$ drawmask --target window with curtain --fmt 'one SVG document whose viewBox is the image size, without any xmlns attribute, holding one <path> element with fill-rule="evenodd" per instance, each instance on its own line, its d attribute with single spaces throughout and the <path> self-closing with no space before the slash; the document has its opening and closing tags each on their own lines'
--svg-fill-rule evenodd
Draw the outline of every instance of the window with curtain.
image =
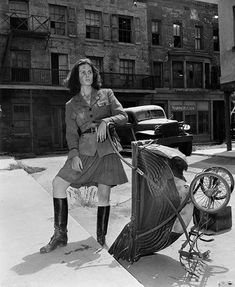
<svg viewBox="0 0 235 287">
<path fill-rule="evenodd" d="M 175 22 L 173 25 L 173 39 L 174 43 L 173 43 L 175 48 L 181 48 L 182 46 L 182 25 L 178 23 L 176 24 Z"/>
<path fill-rule="evenodd" d="M 214 51 L 218 51 L 220 50 L 219 43 L 219 30 L 218 26 L 214 26 L 213 29 L 213 45 Z"/>
<path fill-rule="evenodd" d="M 92 11 L 88 11 L 88 9 L 85 13 L 86 29 L 86 38 L 91 39 L 101 39 L 101 14 L 100 12 Z"/>
<path fill-rule="evenodd" d="M 183 61 L 173 61 L 172 64 L 172 71 L 173 81 L 172 83 L 174 88 L 184 88 L 184 72 Z"/>
<path fill-rule="evenodd" d="M 202 67 L 202 63 L 191 62 L 187 62 L 186 65 L 186 70 L 187 84 L 187 88 L 202 88 L 203 86 Z"/>
<path fill-rule="evenodd" d="M 161 37 L 160 32 L 160 21 L 158 20 L 152 20 L 151 25 L 152 23 L 152 45 L 160 45 L 160 39 L 161 41 L 160 37 L 161 39 L 160 35 Z"/>
<path fill-rule="evenodd" d="M 195 26 L 195 48 L 196 50 L 200 50 L 203 49 L 203 27 L 201 26 Z"/>
</svg>

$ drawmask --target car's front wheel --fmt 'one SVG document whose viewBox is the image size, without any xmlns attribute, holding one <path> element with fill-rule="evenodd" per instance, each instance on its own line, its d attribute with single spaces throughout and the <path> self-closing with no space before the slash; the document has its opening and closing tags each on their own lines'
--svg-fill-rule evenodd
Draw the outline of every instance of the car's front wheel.
<svg viewBox="0 0 235 287">
<path fill-rule="evenodd" d="M 185 142 L 187 143 L 182 143 L 179 147 L 179 149 L 181 152 L 187 156 L 190 156 L 192 153 L 192 142 Z"/>
</svg>

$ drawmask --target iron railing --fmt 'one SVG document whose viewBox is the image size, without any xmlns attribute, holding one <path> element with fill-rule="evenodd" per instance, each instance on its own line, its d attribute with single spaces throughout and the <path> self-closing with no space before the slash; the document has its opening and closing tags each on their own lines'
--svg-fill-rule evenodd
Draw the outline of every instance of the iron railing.
<svg viewBox="0 0 235 287">
<path fill-rule="evenodd" d="M 28 68 L 6 67 L 1 67 L 0 70 L 0 83 L 3 84 L 12 84 L 45 85 L 50 85 L 61 86 L 63 85 L 63 81 L 66 77 L 68 73 L 68 70 L 50 69 Z"/>
<path fill-rule="evenodd" d="M 63 81 L 66 77 L 68 73 L 68 70 L 50 69 L 28 68 L 6 67 L 0 67 L 0 84 L 11 84 L 50 85 L 61 86 L 63 85 Z M 131 75 L 115 73 L 101 73 L 102 82 L 102 86 L 111 88 L 128 89 L 142 89 L 146 90 L 149 89 L 153 89 L 157 87 L 158 81 L 154 76 L 147 75 L 143 75 L 135 74 Z"/>
<path fill-rule="evenodd" d="M 2 11 L 1 9 L 0 14 L 0 21 L 1 31 L 13 31 L 11 30 L 18 31 L 27 31 L 37 33 L 42 33 L 49 34 L 50 30 L 50 24 L 49 17 L 45 16 L 37 15 L 29 15 L 25 13 L 12 12 L 6 11 Z"/>
</svg>

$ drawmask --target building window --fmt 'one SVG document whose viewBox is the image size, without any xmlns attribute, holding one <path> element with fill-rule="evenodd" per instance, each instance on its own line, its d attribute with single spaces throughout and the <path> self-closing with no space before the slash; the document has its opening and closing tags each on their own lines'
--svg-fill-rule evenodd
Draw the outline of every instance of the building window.
<svg viewBox="0 0 235 287">
<path fill-rule="evenodd" d="M 134 60 L 127 60 L 121 59 L 120 62 L 119 73 L 120 71 L 120 78 L 123 87 L 133 87 L 134 83 L 134 74 L 135 64 Z"/>
<path fill-rule="evenodd" d="M 234 48 L 235 46 L 235 6 L 233 6 L 233 30 L 234 44 Z"/>
<path fill-rule="evenodd" d="M 186 66 L 187 84 L 187 88 L 202 88 L 202 63 L 188 62 L 187 62 Z"/>
<path fill-rule="evenodd" d="M 94 65 L 98 68 L 99 72 L 101 72 L 102 74 L 103 70 L 103 58 L 99 57 L 88 56 L 90 57 L 87 57 L 91 60 Z"/>
<path fill-rule="evenodd" d="M 160 45 L 160 21 L 156 20 L 152 20 L 152 45 Z"/>
<path fill-rule="evenodd" d="M 91 11 L 86 11 L 86 17 L 85 15 L 86 25 L 86 38 L 91 39 L 101 39 L 101 15 L 99 12 Z"/>
<path fill-rule="evenodd" d="M 200 101 L 197 103 L 197 107 L 198 123 L 198 129 L 197 133 L 200 134 L 208 134 L 209 132 L 209 103 L 206 101 Z"/>
<path fill-rule="evenodd" d="M 24 30 L 28 30 L 28 12 L 29 14 L 28 6 L 28 2 L 26 1 L 17 1 L 9 0 L 9 9 L 12 14 L 10 17 L 10 27 L 11 29 Z"/>
<path fill-rule="evenodd" d="M 213 45 L 214 51 L 219 51 L 219 31 L 218 27 L 213 27 Z"/>
<path fill-rule="evenodd" d="M 182 46 L 182 28 L 181 24 L 175 24 L 177 23 L 173 24 L 173 33 L 174 47 L 177 48 L 181 48 Z"/>
<path fill-rule="evenodd" d="M 23 51 L 17 50 L 13 51 L 12 49 L 11 54 L 11 80 L 15 82 L 29 82 L 30 80 L 30 51 Z"/>
<path fill-rule="evenodd" d="M 220 70 L 220 66 L 216 65 L 218 66 L 212 66 L 211 69 L 211 88 L 214 89 L 220 89 L 220 78 L 221 74 Z"/>
<path fill-rule="evenodd" d="M 198 133 L 201 134 L 208 134 L 209 130 L 208 121 L 209 123 L 209 116 L 208 111 L 198 111 Z"/>
<path fill-rule="evenodd" d="M 173 61 L 172 63 L 172 67 L 173 83 L 173 87 L 176 88 L 184 88 L 184 73 L 183 62 L 181 61 Z"/>
<path fill-rule="evenodd" d="M 52 81 L 52 85 L 63 85 L 63 82 L 66 77 L 68 73 L 68 55 L 66 54 L 51 53 L 51 71 Z"/>
<path fill-rule="evenodd" d="M 131 18 L 127 17 L 119 16 L 118 22 L 119 26 L 119 42 L 130 43 L 132 42 L 132 35 L 131 22 Z"/>
<path fill-rule="evenodd" d="M 195 26 L 195 48 L 196 50 L 200 50 L 203 49 L 203 27 L 201 26 Z"/>
<path fill-rule="evenodd" d="M 13 120 L 14 134 L 29 135 L 30 135 L 30 105 L 28 104 L 14 104 L 13 107 Z"/>
<path fill-rule="evenodd" d="M 162 86 L 162 62 L 154 62 L 153 65 L 153 71 L 154 83 L 154 87 L 157 88 L 161 88 Z"/>
<path fill-rule="evenodd" d="M 183 121 L 188 124 L 190 125 L 190 133 L 191 133 L 195 135 L 206 135 L 208 136 L 210 132 L 209 109 L 209 105 L 208 101 L 172 101 L 171 104 L 171 112 L 173 115 L 173 119 L 175 119 L 179 121 Z"/>
<path fill-rule="evenodd" d="M 65 35 L 66 33 L 66 7 L 62 6 L 54 5 L 49 5 L 50 21 L 50 25 L 51 33 L 54 34 L 61 35 Z"/>
</svg>

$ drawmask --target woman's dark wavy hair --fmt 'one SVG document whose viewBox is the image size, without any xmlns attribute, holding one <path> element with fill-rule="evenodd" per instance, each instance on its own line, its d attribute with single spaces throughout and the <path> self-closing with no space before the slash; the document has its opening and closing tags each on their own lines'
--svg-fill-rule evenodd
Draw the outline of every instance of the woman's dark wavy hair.
<svg viewBox="0 0 235 287">
<path fill-rule="evenodd" d="M 79 66 L 86 64 L 90 65 L 92 69 L 93 73 L 93 80 L 92 87 L 95 89 L 99 90 L 101 87 L 101 79 L 99 71 L 94 65 L 90 59 L 86 58 L 82 59 L 81 59 L 76 62 L 70 71 L 67 77 L 64 81 L 65 86 L 68 88 L 69 88 L 71 94 L 74 95 L 80 92 L 81 87 L 79 79 Z"/>
</svg>

